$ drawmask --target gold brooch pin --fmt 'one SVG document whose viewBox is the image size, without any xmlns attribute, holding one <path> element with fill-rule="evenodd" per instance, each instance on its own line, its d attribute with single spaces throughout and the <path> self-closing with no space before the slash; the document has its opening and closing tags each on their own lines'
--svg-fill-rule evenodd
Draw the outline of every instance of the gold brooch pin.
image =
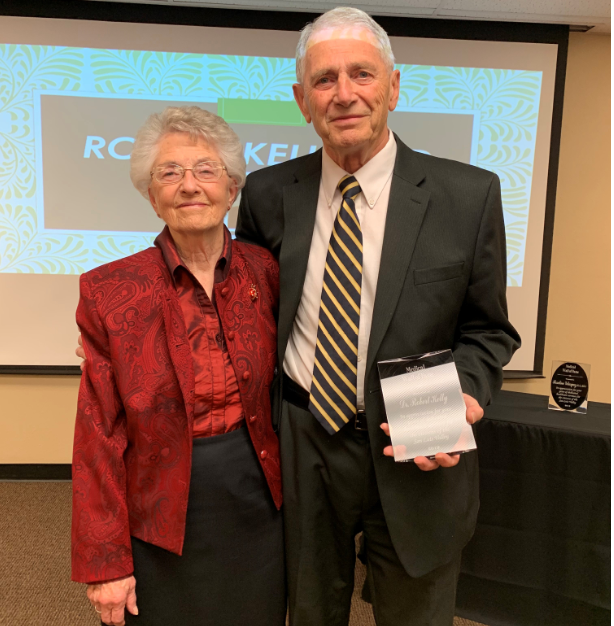
<svg viewBox="0 0 614 626">
<path fill-rule="evenodd" d="M 258 297 L 258 293 L 255 285 L 251 283 L 251 285 L 248 292 L 252 301 L 255 301 Z"/>
</svg>

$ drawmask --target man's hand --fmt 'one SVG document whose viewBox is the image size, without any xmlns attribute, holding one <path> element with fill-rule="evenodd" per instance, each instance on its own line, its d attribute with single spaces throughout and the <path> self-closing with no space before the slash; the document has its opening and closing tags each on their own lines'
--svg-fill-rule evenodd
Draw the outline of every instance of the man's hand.
<svg viewBox="0 0 614 626">
<path fill-rule="evenodd" d="M 484 414 L 484 410 L 480 406 L 478 402 L 472 397 L 467 394 L 463 394 L 463 398 L 465 402 L 466 408 L 466 419 L 469 424 L 474 424 L 482 418 Z"/>
<path fill-rule="evenodd" d="M 133 575 L 119 580 L 107 583 L 87 585 L 87 596 L 94 609 L 98 612 L 103 623 L 114 626 L 124 626 L 125 622 L 124 617 L 124 608 L 134 615 L 138 615 L 138 610 L 136 602 L 136 581 Z"/>
<path fill-rule="evenodd" d="M 461 456 L 457 453 L 455 454 L 437 453 L 434 459 L 429 459 L 423 456 L 416 457 L 414 461 L 417 467 L 423 471 L 431 471 L 441 467 L 452 467 L 458 464 Z M 483 410 L 475 399 L 467 394 L 463 394 L 466 407 L 466 419 L 469 424 L 473 424 L 480 420 L 484 414 Z M 392 446 L 386 446 L 384 449 L 384 455 L 394 457 L 394 451 Z M 390 436 L 389 424 L 383 422 L 380 426 L 387 436 Z"/>
<path fill-rule="evenodd" d="M 84 349 L 83 350 L 82 337 L 80 333 L 78 336 L 78 346 L 75 351 L 75 354 L 83 360 L 80 364 L 80 367 L 81 371 L 84 371 L 86 357 Z"/>
</svg>

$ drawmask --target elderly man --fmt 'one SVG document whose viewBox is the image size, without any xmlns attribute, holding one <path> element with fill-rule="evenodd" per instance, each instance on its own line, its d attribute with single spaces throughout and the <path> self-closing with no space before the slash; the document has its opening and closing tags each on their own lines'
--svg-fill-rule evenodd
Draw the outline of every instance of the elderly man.
<svg viewBox="0 0 614 626">
<path fill-rule="evenodd" d="M 473 424 L 502 382 L 502 369 L 520 342 L 506 315 L 506 246 L 498 176 L 474 167 L 413 152 L 387 128 L 387 114 L 397 106 L 400 79 L 386 33 L 368 16 L 358 9 L 338 8 L 324 14 L 302 31 L 297 51 L 297 79 L 293 93 L 305 118 L 322 138 L 324 150 L 250 174 L 242 195 L 236 237 L 269 248 L 280 262 L 279 369 L 273 419 L 280 422 L 290 617 L 292 626 L 344 626 L 348 623 L 355 562 L 355 535 L 364 531 L 370 593 L 378 626 L 452 625 L 461 549 L 472 536 L 478 508 L 477 453 L 394 463 L 377 371 L 377 361 L 447 348 L 452 349 L 465 397 L 468 421 Z"/>
</svg>

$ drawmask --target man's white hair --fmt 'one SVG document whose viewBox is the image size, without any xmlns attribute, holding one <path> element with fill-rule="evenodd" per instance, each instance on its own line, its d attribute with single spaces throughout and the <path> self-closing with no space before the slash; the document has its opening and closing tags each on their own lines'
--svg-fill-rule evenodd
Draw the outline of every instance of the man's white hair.
<svg viewBox="0 0 614 626">
<path fill-rule="evenodd" d="M 320 31 L 329 28 L 360 27 L 372 33 L 378 44 L 381 55 L 389 71 L 393 72 L 395 60 L 391 47 L 389 38 L 385 30 L 366 13 L 359 9 L 351 7 L 338 7 L 321 15 L 313 22 L 308 24 L 302 29 L 296 51 L 296 70 L 297 80 L 301 85 L 304 75 L 304 65 L 308 42 L 311 36 Z"/>
<path fill-rule="evenodd" d="M 153 165 L 158 153 L 158 145 L 163 136 L 177 132 L 187 132 L 194 141 L 201 138 L 217 150 L 223 165 L 227 168 L 228 176 L 236 182 L 239 190 L 244 186 L 246 177 L 246 164 L 240 139 L 223 118 L 196 106 L 184 106 L 182 107 L 167 107 L 160 113 L 151 115 L 137 133 L 130 159 L 130 175 L 133 185 L 147 199 Z"/>
</svg>

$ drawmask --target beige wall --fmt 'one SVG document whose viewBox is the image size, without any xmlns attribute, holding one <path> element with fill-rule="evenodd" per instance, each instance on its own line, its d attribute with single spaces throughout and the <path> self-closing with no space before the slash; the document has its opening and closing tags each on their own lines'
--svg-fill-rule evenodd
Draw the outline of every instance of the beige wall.
<svg viewBox="0 0 614 626">
<path fill-rule="evenodd" d="M 571 34 L 564 108 L 559 179 L 557 197 L 544 368 L 548 372 L 552 360 L 572 360 L 589 363 L 592 367 L 590 399 L 610 403 L 610 36 Z M 0 463 L 70 463 L 76 399 L 79 377 L 50 377 L 0 376 Z M 509 381 L 504 388 L 516 391 L 548 395 L 548 380 Z"/>
<path fill-rule="evenodd" d="M 567 360 L 591 364 L 589 399 L 609 403 L 611 371 L 610 356 L 610 192 L 611 185 L 610 146 L 610 36 L 572 33 L 570 39 L 564 105 L 548 309 L 544 365 L 544 374 L 550 374 L 552 360 Z M 505 382 L 504 389 L 520 392 L 549 395 L 549 382 L 548 378 Z"/>
<path fill-rule="evenodd" d="M 80 377 L 76 376 L 0 376 L 0 463 L 67 463 L 71 462 L 74 422 Z"/>
</svg>

